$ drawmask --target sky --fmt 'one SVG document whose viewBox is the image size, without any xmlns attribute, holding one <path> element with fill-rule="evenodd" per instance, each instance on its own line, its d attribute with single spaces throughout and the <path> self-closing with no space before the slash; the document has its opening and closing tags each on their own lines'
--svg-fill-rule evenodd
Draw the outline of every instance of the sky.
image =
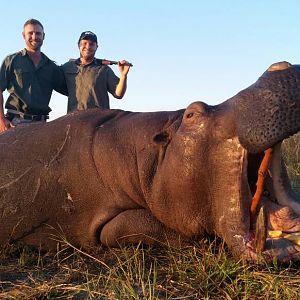
<svg viewBox="0 0 300 300">
<path fill-rule="evenodd" d="M 46 36 L 42 50 L 46 55 L 60 65 L 72 58 L 79 58 L 77 42 L 81 32 L 89 30 L 97 34 L 99 46 L 95 57 L 116 60 L 126 59 L 133 64 L 128 75 L 127 92 L 121 101 L 110 96 L 111 107 L 131 111 L 167 111 L 185 108 L 194 101 L 201 101 L 214 105 L 224 101 L 255 82 L 259 77 L 272 63 L 284 60 L 294 64 L 300 64 L 300 24 L 299 20 L 300 0 L 254 0 L 250 1 L 226 0 L 157 0 L 145 1 L 141 0 L 105 1 L 98 0 L 82 1 L 33 0 L 8 2 L 0 0 L 2 36 L 0 51 L 1 61 L 8 55 L 23 49 L 25 44 L 21 34 L 24 22 L 30 18 L 38 19 L 44 26 Z M 54 92 L 50 104 L 52 111 L 49 116 L 51 120 L 66 114 L 67 98 Z M 114 73 L 119 76 L 118 66 L 112 66 Z M 7 98 L 6 91 L 3 97 Z"/>
</svg>

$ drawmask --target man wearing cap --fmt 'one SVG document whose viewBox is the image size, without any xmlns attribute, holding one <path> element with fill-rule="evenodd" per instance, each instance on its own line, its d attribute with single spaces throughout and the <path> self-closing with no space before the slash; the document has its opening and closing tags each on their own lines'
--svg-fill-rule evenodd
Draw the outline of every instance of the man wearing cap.
<svg viewBox="0 0 300 300">
<path fill-rule="evenodd" d="M 24 24 L 22 33 L 26 46 L 23 50 L 6 57 L 1 65 L 0 74 L 0 133 L 5 131 L 14 126 L 25 123 L 38 122 L 44 122 L 48 119 L 48 115 L 50 111 L 49 103 L 53 89 L 64 94 L 67 93 L 66 85 L 63 71 L 51 60 L 47 56 L 40 51 L 45 37 L 43 26 L 38 20 L 30 19 Z M 4 101 L 3 92 L 6 88 L 9 93 L 5 106 L 7 110 L 7 114 L 5 117 L 3 105 Z"/>
<path fill-rule="evenodd" d="M 85 110 L 91 108 L 98 107 L 102 109 L 109 109 L 109 97 L 108 92 L 116 98 L 121 99 L 124 95 L 126 91 L 127 77 L 130 67 L 129 63 L 124 60 L 119 62 L 118 65 L 120 73 L 120 78 L 115 75 L 111 68 L 103 63 L 102 60 L 95 58 L 95 54 L 98 47 L 97 37 L 92 31 L 84 31 L 80 36 L 78 43 L 80 54 L 80 58 L 76 59 L 72 59 L 63 65 L 62 68 L 64 70 L 68 91 L 68 104 L 67 113 L 71 112 L 75 110 Z"/>
</svg>

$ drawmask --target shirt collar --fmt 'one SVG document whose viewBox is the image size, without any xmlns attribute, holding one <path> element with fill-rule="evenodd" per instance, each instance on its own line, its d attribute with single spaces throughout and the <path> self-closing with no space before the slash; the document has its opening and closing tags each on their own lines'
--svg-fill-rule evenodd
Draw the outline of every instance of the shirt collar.
<svg viewBox="0 0 300 300">
<path fill-rule="evenodd" d="M 94 59 L 89 63 L 83 66 L 88 66 L 94 64 L 96 64 L 97 60 L 94 56 Z M 75 60 L 75 63 L 80 66 L 81 66 L 81 62 L 80 58 L 79 58 Z"/>
<path fill-rule="evenodd" d="M 25 56 L 27 53 L 26 48 L 25 48 L 20 51 L 20 52 L 22 56 Z"/>
<path fill-rule="evenodd" d="M 49 59 L 42 51 L 41 54 L 41 61 L 39 65 L 39 66 L 43 66 Z M 28 55 L 29 58 L 29 56 L 27 52 L 26 48 L 25 48 L 20 51 L 20 52 L 22 56 L 24 56 Z"/>
</svg>

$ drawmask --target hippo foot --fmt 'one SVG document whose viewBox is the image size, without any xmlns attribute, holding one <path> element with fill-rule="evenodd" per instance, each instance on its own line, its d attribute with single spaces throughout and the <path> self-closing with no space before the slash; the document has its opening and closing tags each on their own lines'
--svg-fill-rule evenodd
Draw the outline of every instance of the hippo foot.
<svg viewBox="0 0 300 300">
<path fill-rule="evenodd" d="M 149 245 L 160 244 L 164 244 L 176 247 L 184 246 L 187 242 L 186 238 L 180 235 L 160 222 L 153 216 L 149 210 L 143 209 L 133 209 L 124 211 L 117 215 L 104 226 L 101 231 L 100 238 L 101 243 L 109 247 L 118 247 L 123 245 L 144 243 Z"/>
</svg>

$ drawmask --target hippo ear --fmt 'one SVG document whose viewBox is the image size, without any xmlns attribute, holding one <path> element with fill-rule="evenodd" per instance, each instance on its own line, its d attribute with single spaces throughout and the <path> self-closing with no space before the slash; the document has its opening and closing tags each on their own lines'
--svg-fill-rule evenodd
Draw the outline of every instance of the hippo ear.
<svg viewBox="0 0 300 300">
<path fill-rule="evenodd" d="M 160 132 L 155 135 L 154 134 L 153 140 L 155 144 L 162 146 L 166 146 L 169 144 L 173 137 L 176 133 L 181 124 L 184 111 L 185 110 L 181 110 L 169 119 L 165 127 Z"/>
<path fill-rule="evenodd" d="M 159 133 L 154 136 L 153 139 L 154 142 L 159 145 L 166 145 L 168 144 L 170 140 L 170 136 L 168 132 L 167 131 L 163 131 Z"/>
</svg>

